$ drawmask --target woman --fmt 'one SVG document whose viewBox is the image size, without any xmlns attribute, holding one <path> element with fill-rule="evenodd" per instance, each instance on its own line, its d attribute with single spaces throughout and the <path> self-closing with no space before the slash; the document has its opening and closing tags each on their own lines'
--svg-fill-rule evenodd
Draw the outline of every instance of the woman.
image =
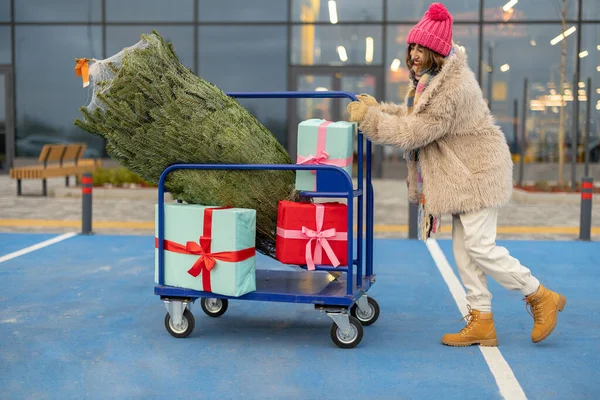
<svg viewBox="0 0 600 400">
<path fill-rule="evenodd" d="M 452 43 L 452 17 L 442 4 L 434 3 L 407 36 L 408 47 L 406 61 L 410 71 L 411 80 L 404 105 L 380 103 L 366 94 L 348 105 L 352 121 L 358 122 L 361 129 L 373 142 L 399 147 L 405 151 L 408 165 L 409 200 L 419 205 L 420 238 L 424 240 L 438 232 L 440 215 L 451 214 L 453 251 L 459 274 L 466 289 L 469 308 L 466 325 L 459 333 L 443 335 L 442 344 L 454 346 L 482 345 L 496 347 L 498 343 L 491 310 L 491 294 L 487 286 L 486 275 L 490 276 L 508 290 L 518 290 L 524 295 L 527 308 L 534 320 L 531 337 L 533 342 L 540 342 L 550 335 L 556 325 L 558 311 L 563 311 L 567 298 L 546 288 L 504 248 L 495 245 L 498 211 L 511 197 L 513 164 L 505 137 L 493 120 L 474 75 L 468 67 L 466 53 Z"/>
</svg>

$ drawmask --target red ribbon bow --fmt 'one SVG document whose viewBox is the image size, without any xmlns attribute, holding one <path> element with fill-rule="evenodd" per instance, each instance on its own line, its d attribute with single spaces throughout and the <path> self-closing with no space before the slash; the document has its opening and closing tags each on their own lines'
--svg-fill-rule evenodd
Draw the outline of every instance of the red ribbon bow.
<svg viewBox="0 0 600 400">
<path fill-rule="evenodd" d="M 229 208 L 231 207 L 221 207 L 219 208 L 207 208 L 204 212 L 204 236 L 201 236 L 198 242 L 189 241 L 184 245 L 168 240 L 164 240 L 164 250 L 183 254 L 196 255 L 200 256 L 187 272 L 192 276 L 197 277 L 202 274 L 203 290 L 207 292 L 212 292 L 210 277 L 210 272 L 215 268 L 217 260 L 228 262 L 240 262 L 256 255 L 254 247 L 236 251 L 229 251 L 210 253 L 212 228 L 212 216 L 213 210 Z M 155 238 L 155 247 L 158 248 L 158 238 Z"/>
</svg>

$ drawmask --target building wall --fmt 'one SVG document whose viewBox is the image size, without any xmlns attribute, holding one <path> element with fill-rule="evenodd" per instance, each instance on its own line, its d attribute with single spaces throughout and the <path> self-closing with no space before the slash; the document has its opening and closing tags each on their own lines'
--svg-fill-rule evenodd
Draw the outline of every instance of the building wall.
<svg viewBox="0 0 600 400">
<path fill-rule="evenodd" d="M 88 155 L 105 156 L 103 140 L 73 127 L 73 120 L 79 116 L 78 108 L 89 101 L 90 89 L 83 89 L 73 70 L 76 57 L 106 58 L 137 42 L 142 34 L 154 29 L 172 43 L 182 62 L 196 73 L 226 91 L 343 90 L 372 93 L 388 101 L 401 102 L 404 96 L 408 76 L 404 61 L 407 34 L 431 2 L 408 0 L 170 0 L 0 0 L 0 63 L 12 66 L 14 81 L 14 135 L 14 155 L 21 160 L 35 157 L 44 143 L 82 141 L 88 142 Z M 554 98 L 560 86 L 561 44 L 567 43 L 566 74 L 566 128 L 569 144 L 573 125 L 573 93 L 579 96 L 579 133 L 585 128 L 586 105 L 591 102 L 590 131 L 594 142 L 600 142 L 600 3 L 596 0 L 568 0 L 566 29 L 576 28 L 563 42 L 552 42 L 561 32 L 560 1 L 532 0 L 516 2 L 507 12 L 503 8 L 508 0 L 446 0 L 445 4 L 454 17 L 454 41 L 466 48 L 470 65 L 481 84 L 484 96 L 491 99 L 491 107 L 514 152 L 518 152 L 514 113 L 516 104 L 518 128 L 523 114 L 524 82 L 527 78 L 526 125 L 526 161 L 552 163 L 557 160 L 557 140 L 560 103 Z M 345 118 L 345 105 L 337 101 L 299 101 L 291 106 L 285 102 L 269 100 L 243 100 L 243 104 L 293 152 L 295 139 L 293 128 L 298 119 L 314 117 Z M 392 162 L 402 158 L 397 149 L 380 149 L 382 157 Z M 587 78 L 592 80 L 591 99 L 587 98 Z M 578 61 L 581 79 L 573 82 Z M 598 154 L 594 151 L 591 161 L 598 162 Z M 5 102 L 0 89 L 0 102 Z M 581 1 L 581 21 L 578 5 Z"/>
</svg>

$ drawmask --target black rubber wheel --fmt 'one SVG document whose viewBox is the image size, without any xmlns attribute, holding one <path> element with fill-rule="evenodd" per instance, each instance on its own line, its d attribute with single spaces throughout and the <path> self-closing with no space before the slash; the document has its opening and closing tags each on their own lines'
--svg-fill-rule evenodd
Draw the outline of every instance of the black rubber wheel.
<svg viewBox="0 0 600 400">
<path fill-rule="evenodd" d="M 195 319 L 192 313 L 186 308 L 184 311 L 182 318 L 182 326 L 178 327 L 174 326 L 173 322 L 169 313 L 165 314 L 165 326 L 167 330 L 173 337 L 180 338 L 185 338 L 191 334 L 195 327 Z"/>
<path fill-rule="evenodd" d="M 227 311 L 228 307 L 228 299 L 210 298 L 201 298 L 201 307 L 204 312 L 209 316 L 215 318 L 219 317 Z"/>
<path fill-rule="evenodd" d="M 367 326 L 371 325 L 376 322 L 378 318 L 380 313 L 380 309 L 378 304 L 373 298 L 369 297 L 368 298 L 369 311 L 365 313 L 361 312 L 358 308 L 358 304 L 354 304 L 351 310 L 351 315 L 355 317 L 360 321 L 363 326 Z"/>
<path fill-rule="evenodd" d="M 353 348 L 359 344 L 362 340 L 364 331 L 362 325 L 359 320 L 355 317 L 349 315 L 349 320 L 351 329 L 350 334 L 347 336 L 344 335 L 335 322 L 332 325 L 330 332 L 331 338 L 338 347 L 346 349 Z"/>
</svg>

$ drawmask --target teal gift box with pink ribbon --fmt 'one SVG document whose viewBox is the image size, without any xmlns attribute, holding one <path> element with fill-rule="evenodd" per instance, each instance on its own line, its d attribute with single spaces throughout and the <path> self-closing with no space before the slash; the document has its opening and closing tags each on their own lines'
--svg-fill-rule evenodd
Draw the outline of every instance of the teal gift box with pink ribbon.
<svg viewBox="0 0 600 400">
<path fill-rule="evenodd" d="M 354 139 L 357 127 L 355 123 L 343 121 L 334 122 L 321 119 L 308 119 L 298 124 L 297 155 L 297 164 L 304 165 L 314 165 L 325 164 L 337 166 L 345 170 L 350 177 L 352 177 Z M 298 170 L 296 174 L 295 190 L 326 192 L 346 192 L 346 187 L 339 174 L 331 171 Z"/>
</svg>

